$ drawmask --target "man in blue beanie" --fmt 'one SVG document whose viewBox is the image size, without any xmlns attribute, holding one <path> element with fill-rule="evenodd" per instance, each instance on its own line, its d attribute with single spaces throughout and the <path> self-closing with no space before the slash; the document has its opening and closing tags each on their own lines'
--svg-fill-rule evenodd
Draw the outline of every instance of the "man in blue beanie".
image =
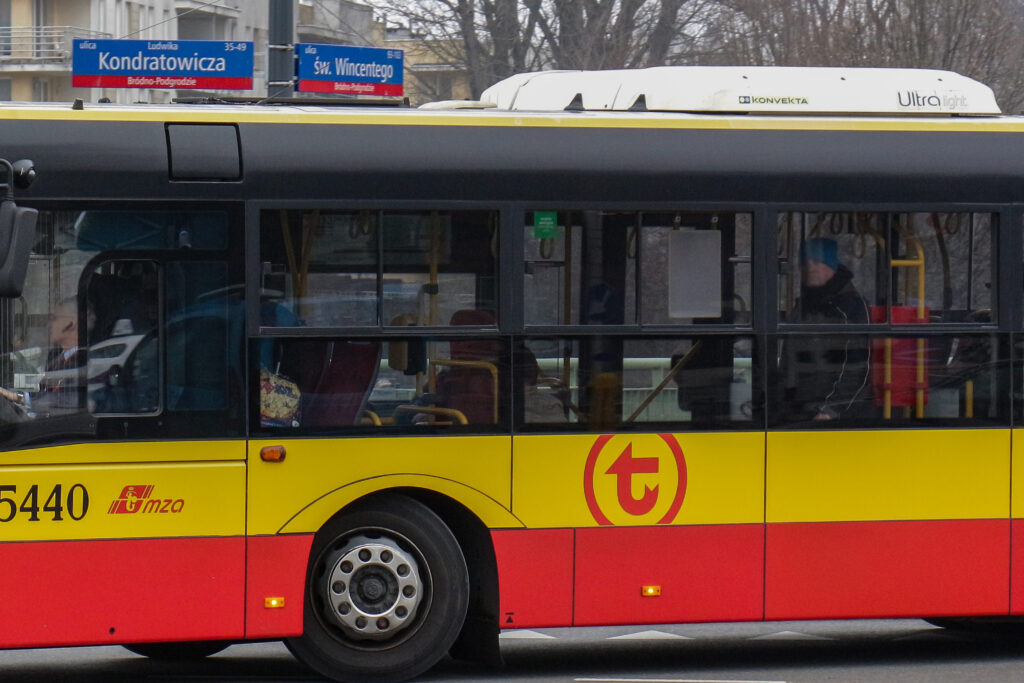
<svg viewBox="0 0 1024 683">
<path fill-rule="evenodd" d="M 797 420 L 829 420 L 844 417 L 866 416 L 872 410 L 868 338 L 858 335 L 812 336 L 799 334 L 788 341 L 786 381 L 787 397 Z M 792 320 L 799 323 L 822 324 L 866 324 L 870 321 L 867 304 L 852 284 L 852 272 L 839 262 L 837 241 L 825 238 L 812 238 L 803 242 L 800 251 L 801 292 Z"/>
<path fill-rule="evenodd" d="M 824 238 L 814 238 L 803 242 L 801 252 L 802 284 L 806 286 L 819 287 L 825 284 L 840 268 L 838 257 L 838 246 L 835 240 Z"/>
</svg>

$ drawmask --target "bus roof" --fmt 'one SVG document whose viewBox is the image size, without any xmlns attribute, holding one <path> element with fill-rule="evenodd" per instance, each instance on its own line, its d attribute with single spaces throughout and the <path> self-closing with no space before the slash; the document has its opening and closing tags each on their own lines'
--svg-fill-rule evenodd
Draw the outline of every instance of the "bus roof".
<svg viewBox="0 0 1024 683">
<path fill-rule="evenodd" d="M 549 71 L 519 74 L 498 82 L 483 92 L 481 102 L 501 110 L 541 111 L 586 110 L 796 114 L 997 115 L 1001 111 L 989 86 L 950 71 L 918 69 L 809 67 L 741 67 L 689 66 L 605 71 Z"/>
</svg>

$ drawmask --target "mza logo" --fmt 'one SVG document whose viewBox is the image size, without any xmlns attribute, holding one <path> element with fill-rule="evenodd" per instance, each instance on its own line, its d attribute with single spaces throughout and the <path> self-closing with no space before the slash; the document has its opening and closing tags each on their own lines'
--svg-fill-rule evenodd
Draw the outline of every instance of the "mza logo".
<svg viewBox="0 0 1024 683">
<path fill-rule="evenodd" d="M 172 513 L 180 513 L 183 509 L 185 501 L 183 499 L 159 498 L 152 497 L 154 485 L 130 485 L 123 488 L 119 497 L 114 500 L 108 510 L 108 514 L 126 514 L 147 513 L 151 514 Z"/>
<path fill-rule="evenodd" d="M 587 504 L 595 521 L 601 525 L 634 524 L 670 524 L 675 520 L 684 500 L 687 480 L 685 459 L 681 448 L 674 436 L 667 434 L 653 435 L 603 435 L 598 437 L 590 451 L 585 468 L 584 487 Z"/>
</svg>

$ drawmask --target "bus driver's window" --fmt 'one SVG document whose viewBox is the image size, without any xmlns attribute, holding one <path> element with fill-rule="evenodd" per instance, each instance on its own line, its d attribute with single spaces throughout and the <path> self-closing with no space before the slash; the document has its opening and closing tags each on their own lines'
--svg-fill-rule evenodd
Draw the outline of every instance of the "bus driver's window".
<svg viewBox="0 0 1024 683">
<path fill-rule="evenodd" d="M 156 412 L 159 408 L 159 302 L 159 266 L 152 261 L 110 261 L 100 265 L 89 276 L 85 284 L 89 325 L 88 376 L 88 394 L 92 412 L 102 414 L 136 414 Z"/>
</svg>

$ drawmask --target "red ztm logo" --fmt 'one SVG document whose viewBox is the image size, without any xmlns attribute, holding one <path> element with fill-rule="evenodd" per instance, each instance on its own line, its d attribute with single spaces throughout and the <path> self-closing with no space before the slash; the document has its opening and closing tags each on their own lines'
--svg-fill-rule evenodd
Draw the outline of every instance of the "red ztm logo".
<svg viewBox="0 0 1024 683">
<path fill-rule="evenodd" d="M 594 519 L 599 525 L 634 524 L 671 524 L 679 512 L 685 496 L 687 479 L 685 458 L 677 440 L 670 434 L 616 436 L 606 435 L 598 437 L 590 450 L 584 475 L 584 492 L 588 506 Z"/>
<path fill-rule="evenodd" d="M 108 514 L 161 513 L 178 513 L 182 511 L 184 506 L 184 499 L 169 499 L 151 498 L 154 487 L 153 485 L 130 485 L 124 487 L 119 497 L 114 500 L 108 510 Z"/>
<path fill-rule="evenodd" d="M 657 474 L 659 470 L 658 458 L 652 457 L 641 458 L 632 456 L 632 443 L 630 443 L 616 460 L 612 466 L 607 469 L 606 474 L 615 474 L 617 481 L 617 496 L 619 504 L 627 513 L 636 516 L 644 515 L 652 510 L 657 501 L 659 485 L 655 485 L 653 489 L 645 485 L 643 494 L 638 499 L 632 495 L 632 478 L 634 474 L 650 473 Z"/>
</svg>

